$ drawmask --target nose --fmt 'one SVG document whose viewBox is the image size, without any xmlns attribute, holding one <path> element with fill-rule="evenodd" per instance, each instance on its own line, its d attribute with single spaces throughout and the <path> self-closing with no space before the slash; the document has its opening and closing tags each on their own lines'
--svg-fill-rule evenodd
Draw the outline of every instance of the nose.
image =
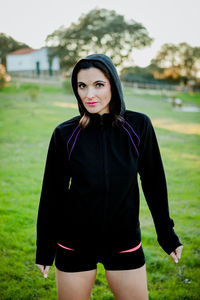
<svg viewBox="0 0 200 300">
<path fill-rule="evenodd" d="M 87 93 L 87 97 L 88 99 L 92 99 L 96 96 L 95 95 L 93 87 L 88 87 Z"/>
</svg>

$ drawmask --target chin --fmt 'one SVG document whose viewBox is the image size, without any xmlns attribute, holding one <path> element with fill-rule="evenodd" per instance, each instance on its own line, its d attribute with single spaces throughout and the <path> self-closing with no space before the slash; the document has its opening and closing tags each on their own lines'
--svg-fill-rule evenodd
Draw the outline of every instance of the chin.
<svg viewBox="0 0 200 300">
<path fill-rule="evenodd" d="M 86 108 L 89 113 L 97 113 L 101 111 L 99 109 L 91 108 Z"/>
</svg>

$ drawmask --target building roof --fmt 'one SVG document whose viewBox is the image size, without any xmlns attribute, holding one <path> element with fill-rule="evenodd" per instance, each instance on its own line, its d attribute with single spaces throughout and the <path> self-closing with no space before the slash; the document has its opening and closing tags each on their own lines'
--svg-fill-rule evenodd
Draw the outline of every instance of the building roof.
<svg viewBox="0 0 200 300">
<path fill-rule="evenodd" d="M 38 50 L 27 48 L 23 48 L 18 50 L 17 50 L 10 53 L 7 55 L 19 55 L 32 53 L 33 52 Z"/>
</svg>

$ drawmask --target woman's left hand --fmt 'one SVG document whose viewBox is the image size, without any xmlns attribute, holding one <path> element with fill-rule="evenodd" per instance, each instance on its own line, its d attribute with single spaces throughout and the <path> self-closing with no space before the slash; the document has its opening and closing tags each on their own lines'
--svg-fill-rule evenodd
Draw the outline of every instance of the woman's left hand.
<svg viewBox="0 0 200 300">
<path fill-rule="evenodd" d="M 178 247 L 174 250 L 174 251 L 170 253 L 170 255 L 176 264 L 177 262 L 178 264 L 178 260 L 181 258 L 181 254 L 182 252 L 183 246 L 182 245 Z"/>
</svg>

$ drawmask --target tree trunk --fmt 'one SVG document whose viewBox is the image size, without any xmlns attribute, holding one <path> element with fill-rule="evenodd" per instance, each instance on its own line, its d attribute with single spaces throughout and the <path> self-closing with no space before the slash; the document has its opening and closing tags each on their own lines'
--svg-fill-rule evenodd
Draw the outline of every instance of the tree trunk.
<svg viewBox="0 0 200 300">
<path fill-rule="evenodd" d="M 4 65 L 4 66 L 7 72 L 6 58 L 5 56 L 1 58 L 1 64 Z"/>
</svg>

